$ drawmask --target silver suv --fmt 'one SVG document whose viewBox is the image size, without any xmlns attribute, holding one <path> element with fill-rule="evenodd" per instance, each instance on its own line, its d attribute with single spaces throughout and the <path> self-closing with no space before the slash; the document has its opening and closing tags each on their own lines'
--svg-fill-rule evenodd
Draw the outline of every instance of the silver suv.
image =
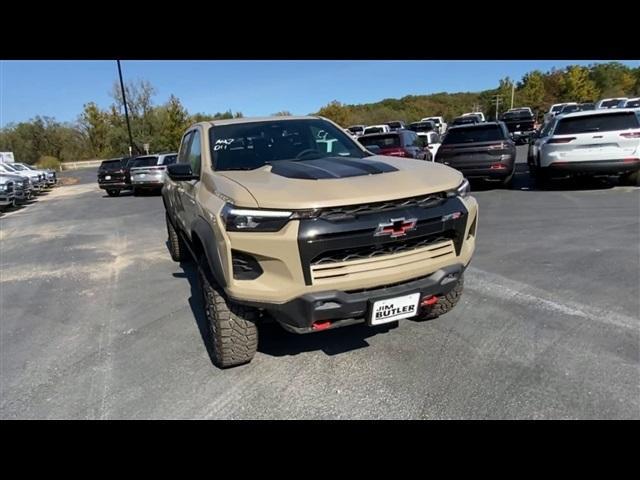
<svg viewBox="0 0 640 480">
<path fill-rule="evenodd" d="M 177 153 L 166 153 L 161 154 L 142 156 L 136 158 L 131 161 L 130 175 L 133 194 L 137 195 L 141 189 L 160 190 L 164 184 L 167 165 L 175 164 L 177 160 Z"/>
<path fill-rule="evenodd" d="M 0 175 L 0 209 L 3 210 L 12 206 L 15 206 L 14 181 L 9 177 L 4 175 Z"/>
</svg>

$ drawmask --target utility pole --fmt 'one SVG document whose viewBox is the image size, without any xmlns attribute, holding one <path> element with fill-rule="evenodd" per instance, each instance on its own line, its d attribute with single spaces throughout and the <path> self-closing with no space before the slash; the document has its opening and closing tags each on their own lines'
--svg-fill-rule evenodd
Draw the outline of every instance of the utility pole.
<svg viewBox="0 0 640 480">
<path fill-rule="evenodd" d="M 124 107 L 126 121 L 129 139 L 129 153 L 131 157 L 133 154 L 133 147 L 134 147 L 131 130 L 128 112 L 127 102 L 126 100 L 124 84 L 121 69 L 120 60 L 117 60 L 117 64 L 122 95 Z"/>
<path fill-rule="evenodd" d="M 511 102 L 511 107 L 509 108 L 513 109 L 514 105 L 514 99 L 515 89 L 515 85 L 512 81 L 512 85 Z"/>
<path fill-rule="evenodd" d="M 495 95 L 494 97 L 496 104 L 496 112 L 495 116 L 496 122 L 498 119 L 498 111 L 499 105 L 502 95 Z"/>
</svg>

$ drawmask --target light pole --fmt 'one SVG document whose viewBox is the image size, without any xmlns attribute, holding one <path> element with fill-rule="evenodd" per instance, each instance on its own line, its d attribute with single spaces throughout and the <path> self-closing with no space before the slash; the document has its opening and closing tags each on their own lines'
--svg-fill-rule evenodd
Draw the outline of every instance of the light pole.
<svg viewBox="0 0 640 480">
<path fill-rule="evenodd" d="M 131 157 L 133 154 L 133 142 L 130 124 L 126 99 L 125 91 L 121 69 L 120 60 L 117 60 L 117 64 L 122 95 L 124 107 L 126 121 L 129 139 L 129 153 Z"/>
<path fill-rule="evenodd" d="M 509 108 L 513 109 L 514 103 L 515 85 L 512 81 L 512 85 L 511 102 L 511 107 Z"/>
</svg>

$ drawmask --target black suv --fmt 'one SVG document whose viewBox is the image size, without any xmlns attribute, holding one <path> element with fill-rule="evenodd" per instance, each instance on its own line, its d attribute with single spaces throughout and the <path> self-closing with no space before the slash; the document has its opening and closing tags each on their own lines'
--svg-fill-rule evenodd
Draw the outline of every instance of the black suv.
<svg viewBox="0 0 640 480">
<path fill-rule="evenodd" d="M 527 143 L 532 136 L 535 130 L 535 120 L 533 114 L 527 110 L 517 110 L 515 111 L 507 112 L 503 114 L 501 119 L 505 124 L 511 136 L 516 144 L 522 144 Z M 572 105 L 572 107 L 577 107 L 577 105 Z"/>
<path fill-rule="evenodd" d="M 451 127 L 448 131 L 436 155 L 435 161 L 452 167 L 462 172 L 466 178 L 502 182 L 504 186 L 509 186 L 515 170 L 516 146 L 503 122 L 487 122 L 479 124 Z"/>
<path fill-rule="evenodd" d="M 114 197 L 118 196 L 121 190 L 131 190 L 131 183 L 128 169 L 129 157 L 118 158 L 106 160 L 102 162 L 98 170 L 98 187 L 105 190 L 109 196 Z"/>
<path fill-rule="evenodd" d="M 357 141 L 374 153 L 378 153 L 382 155 L 413 158 L 427 160 L 431 160 L 431 154 L 420 138 L 415 132 L 408 130 L 399 130 L 394 132 L 364 135 L 357 138 Z"/>
</svg>

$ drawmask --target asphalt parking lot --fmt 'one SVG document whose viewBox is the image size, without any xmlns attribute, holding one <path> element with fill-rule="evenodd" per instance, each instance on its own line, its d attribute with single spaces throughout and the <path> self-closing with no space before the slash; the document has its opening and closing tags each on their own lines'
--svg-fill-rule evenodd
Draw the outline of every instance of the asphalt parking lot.
<svg viewBox="0 0 640 480">
<path fill-rule="evenodd" d="M 173 263 L 167 250 L 163 206 L 159 196 L 109 198 L 97 188 L 94 170 L 72 172 L 81 183 L 54 189 L 35 204 L 0 216 L 0 384 L 0 418 L 120 419 L 137 418 L 416 419 L 527 419 L 640 418 L 640 189 L 607 182 L 560 182 L 550 191 L 535 191 L 523 166 L 525 149 L 519 146 L 519 171 L 511 190 L 473 185 L 480 207 L 477 251 L 467 272 L 464 298 L 453 312 L 429 322 L 401 321 L 397 327 L 356 326 L 304 336 L 289 334 L 276 325 L 261 326 L 259 351 L 251 364 L 223 371 L 212 366 L 194 267 Z"/>
</svg>

